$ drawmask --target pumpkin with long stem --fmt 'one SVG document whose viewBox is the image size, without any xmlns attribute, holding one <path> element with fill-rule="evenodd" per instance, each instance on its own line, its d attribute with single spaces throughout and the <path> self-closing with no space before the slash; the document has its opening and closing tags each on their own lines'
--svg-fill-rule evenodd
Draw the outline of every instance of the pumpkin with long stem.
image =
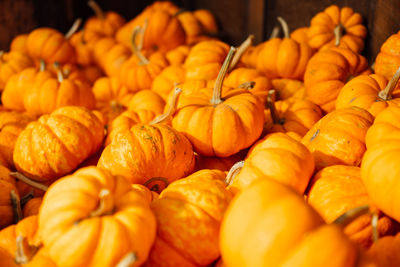
<svg viewBox="0 0 400 267">
<path fill-rule="evenodd" d="M 172 183 L 161 193 L 159 198 L 151 203 L 151 207 L 155 215 L 157 222 L 157 236 L 146 266 L 205 266 L 210 264 L 219 257 L 219 233 L 220 225 L 225 211 L 231 201 L 232 195 L 227 189 L 224 181 L 225 177 L 225 173 L 218 170 L 201 170 Z M 191 242 L 194 240 L 198 240 L 198 242 Z"/>
<path fill-rule="evenodd" d="M 112 139 L 110 144 L 106 146 L 98 162 L 98 166 L 109 171 L 114 175 L 119 175 L 134 183 L 144 184 L 149 180 L 160 177 L 167 182 L 171 182 L 191 173 L 193 171 L 195 162 L 192 146 L 187 138 L 181 133 L 164 123 L 169 119 L 175 108 L 175 103 L 170 103 L 170 107 L 168 111 L 161 116 L 157 117 L 148 124 L 138 123 L 138 121 L 129 120 L 122 124 L 122 128 Z M 133 121 L 133 126 L 129 125 Z M 177 92 L 181 91 L 177 88 Z"/>
<path fill-rule="evenodd" d="M 306 43 L 298 43 L 290 38 L 287 23 L 280 17 L 278 17 L 278 21 L 282 24 L 284 35 L 284 39 L 274 38 L 267 41 L 259 53 L 258 56 L 256 68 L 263 73 L 269 78 L 288 78 L 302 80 L 307 64 L 313 53 L 312 48 Z"/>
<path fill-rule="evenodd" d="M 94 112 L 82 107 L 67 106 L 57 109 L 50 114 L 41 116 L 38 120 L 29 124 L 20 134 L 16 142 L 13 157 L 16 169 L 27 176 L 37 181 L 44 181 L 53 180 L 71 172 L 82 162 L 88 157 L 96 152 L 102 144 L 104 133 L 104 125 Z"/>
<path fill-rule="evenodd" d="M 340 8 L 336 5 L 331 5 L 323 11 L 318 13 L 312 18 L 310 27 L 307 32 L 309 43 L 312 48 L 317 49 L 339 45 L 339 38 L 340 40 L 340 46 L 351 49 L 353 51 L 358 53 L 362 51 L 364 47 L 364 38 L 366 37 L 367 31 L 366 27 L 362 23 L 362 16 L 349 7 L 344 7 Z"/>
<path fill-rule="evenodd" d="M 400 67 L 388 82 L 384 76 L 378 74 L 362 75 L 356 77 L 347 83 L 340 91 L 336 101 L 336 109 L 349 107 L 350 106 L 357 106 L 365 109 L 375 116 L 384 109 L 389 106 L 399 106 L 400 104 L 399 92 L 397 89 L 397 83 L 400 77 Z"/>
<path fill-rule="evenodd" d="M 130 263 L 122 266 L 139 266 L 145 262 L 155 237 L 156 221 L 150 209 L 149 202 L 142 194 L 132 188 L 130 183 L 122 177 L 112 176 L 109 172 L 93 167 L 88 167 L 79 170 L 74 173 L 59 180 L 52 184 L 46 193 L 38 216 L 39 220 L 38 235 L 52 260 L 59 266 L 116 266 L 126 262 Z M 110 240 L 119 240 L 110 244 Z"/>
<path fill-rule="evenodd" d="M 213 89 L 207 88 L 194 91 L 189 91 L 180 97 L 177 104 L 177 109 L 172 120 L 173 127 L 187 136 L 192 143 L 196 152 L 205 156 L 211 156 L 226 157 L 232 155 L 249 146 L 260 136 L 264 119 L 262 113 L 263 107 L 261 101 L 247 90 L 241 88 L 230 90 L 223 94 L 221 93 L 224 78 L 233 56 L 235 50 L 232 46 L 219 73 Z M 202 124 L 202 128 L 197 126 Z M 203 122 L 207 122 L 206 126 Z"/>
<path fill-rule="evenodd" d="M 13 51 L 6 53 L 4 51 L 0 51 L 0 91 L 3 91 L 7 82 L 12 75 L 18 73 L 27 68 L 34 66 L 34 62 L 28 55 L 18 51 Z"/>
</svg>

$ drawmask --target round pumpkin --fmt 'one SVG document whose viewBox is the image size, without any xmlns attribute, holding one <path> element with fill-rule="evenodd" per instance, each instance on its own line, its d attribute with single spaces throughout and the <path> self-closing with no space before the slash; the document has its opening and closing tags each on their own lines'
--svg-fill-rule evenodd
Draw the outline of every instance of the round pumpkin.
<svg viewBox="0 0 400 267">
<path fill-rule="evenodd" d="M 168 96 L 171 92 L 175 86 L 185 81 L 186 70 L 185 69 L 182 65 L 173 65 L 165 68 L 155 77 L 152 84 L 151 89 L 152 90 L 157 93 L 165 100 L 169 97 Z"/>
<path fill-rule="evenodd" d="M 34 62 L 27 54 L 17 51 L 12 51 L 8 53 L 4 53 L 3 51 L 0 51 L 0 91 L 3 91 L 7 82 L 13 74 L 18 73 L 27 68 L 34 66 Z"/>
<path fill-rule="evenodd" d="M 400 45 L 400 31 L 388 37 L 385 41 L 381 46 L 378 54 L 375 61 L 375 73 L 385 76 L 389 80 L 395 74 L 397 70 L 400 66 L 400 53 L 398 48 Z"/>
</svg>

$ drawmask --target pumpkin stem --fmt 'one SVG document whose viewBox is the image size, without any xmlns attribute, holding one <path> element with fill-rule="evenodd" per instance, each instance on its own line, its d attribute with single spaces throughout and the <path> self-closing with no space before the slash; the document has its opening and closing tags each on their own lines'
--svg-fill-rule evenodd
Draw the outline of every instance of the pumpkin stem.
<svg viewBox="0 0 400 267">
<path fill-rule="evenodd" d="M 149 64 L 149 60 L 142 54 L 139 48 L 136 44 L 136 38 L 140 31 L 141 31 L 141 27 L 139 26 L 138 26 L 133 30 L 132 37 L 132 46 L 133 52 L 135 55 L 139 60 L 139 65 L 145 65 Z"/>
<path fill-rule="evenodd" d="M 213 95 L 211 101 L 210 101 L 212 105 L 216 105 L 222 102 L 221 95 L 223 81 L 226 75 L 229 66 L 232 60 L 234 54 L 237 48 L 231 47 L 226 58 L 225 59 L 215 82 L 215 84 L 213 90 Z"/>
<path fill-rule="evenodd" d="M 344 227 L 346 226 L 354 220 L 354 218 L 356 218 L 368 213 L 369 213 L 370 208 L 369 205 L 364 205 L 349 210 L 343 214 L 338 217 L 333 223 L 341 226 Z"/>
<path fill-rule="evenodd" d="M 88 2 L 88 6 L 93 10 L 97 18 L 103 20 L 105 19 L 105 16 L 103 11 L 97 3 L 93 0 L 89 0 Z"/>
<path fill-rule="evenodd" d="M 14 191 L 16 190 L 11 190 L 10 195 L 13 212 L 13 221 L 15 224 L 19 222 L 23 217 L 21 207 L 20 199 L 19 195 Z"/>
<path fill-rule="evenodd" d="M 43 191 L 47 191 L 48 187 L 47 186 L 32 180 L 24 175 L 18 172 L 10 172 L 10 174 L 9 175 L 35 188 Z"/>
<path fill-rule="evenodd" d="M 271 33 L 269 39 L 270 40 L 274 38 L 277 38 L 279 34 L 280 30 L 280 27 L 278 26 L 274 26 L 274 28 L 273 28 Z"/>
<path fill-rule="evenodd" d="M 113 209 L 114 205 L 111 193 L 108 189 L 101 189 L 99 193 L 99 204 L 96 210 L 95 210 L 90 213 L 90 217 L 99 217 L 97 216 L 107 215 L 111 214 Z"/>
<path fill-rule="evenodd" d="M 68 39 L 77 31 L 80 26 L 81 22 L 82 24 L 82 19 L 80 18 L 76 19 L 75 21 L 69 30 L 65 35 L 65 38 Z"/>
<path fill-rule="evenodd" d="M 372 232 L 372 236 L 373 242 L 377 242 L 379 238 L 378 225 L 378 223 L 379 217 L 377 212 L 373 212 L 371 220 Z"/>
<path fill-rule="evenodd" d="M 60 67 L 59 63 L 58 62 L 54 62 L 53 65 L 57 72 L 57 79 L 59 83 L 62 83 L 65 78 L 65 76 L 63 72 Z"/>
<path fill-rule="evenodd" d="M 44 60 L 42 59 L 40 59 L 39 62 L 39 71 L 41 72 L 45 71 L 46 67 L 46 64 Z"/>
<path fill-rule="evenodd" d="M 235 68 L 241 57 L 245 52 L 252 44 L 254 39 L 254 35 L 249 35 L 247 39 L 238 47 L 236 48 L 237 50 L 233 57 L 233 58 L 229 67 L 228 72 Z"/>
<path fill-rule="evenodd" d="M 243 88 L 249 90 L 253 89 L 256 83 L 253 81 L 247 81 L 249 82 L 245 82 L 239 85 L 238 88 Z"/>
<path fill-rule="evenodd" d="M 228 173 L 225 179 L 225 184 L 228 186 L 230 186 L 233 181 L 235 177 L 240 171 L 243 167 L 244 165 L 244 161 L 240 161 L 236 163 L 231 167 L 231 168 Z"/>
<path fill-rule="evenodd" d="M 169 100 L 168 106 L 168 110 L 163 114 L 153 119 L 149 124 L 150 125 L 152 125 L 164 122 L 170 118 L 175 111 L 176 107 L 177 100 L 179 95 L 182 91 L 183 90 L 177 87 L 174 90 L 172 97 Z"/>
<path fill-rule="evenodd" d="M 378 94 L 379 97 L 384 101 L 386 101 L 392 99 L 392 94 L 395 88 L 400 77 L 400 67 L 399 67 L 396 72 L 388 83 L 384 90 L 380 91 Z"/>
<path fill-rule="evenodd" d="M 287 23 L 282 17 L 278 16 L 277 19 L 281 26 L 283 30 L 284 38 L 290 38 L 290 33 L 289 28 Z"/>
<path fill-rule="evenodd" d="M 121 260 L 116 266 L 117 267 L 128 267 L 133 265 L 138 259 L 136 253 L 132 252 L 130 252 L 123 258 Z"/>
<path fill-rule="evenodd" d="M 142 184 L 147 187 L 152 191 L 156 191 L 155 192 L 159 193 L 169 185 L 169 181 L 165 178 L 161 177 L 152 177 L 144 183 Z M 153 183 L 155 181 L 159 181 L 165 184 L 164 185 L 164 186 L 161 190 L 159 184 L 157 184 L 151 185 L 152 181 Z"/>
<path fill-rule="evenodd" d="M 16 238 L 16 246 L 17 248 L 15 256 L 15 262 L 18 264 L 28 264 L 28 263 L 36 253 L 38 251 L 38 247 L 32 246 L 31 246 L 25 241 L 25 237 L 18 235 Z M 26 251 L 29 251 L 29 254 L 27 255 Z"/>
<path fill-rule="evenodd" d="M 267 108 L 269 109 L 270 113 L 272 119 L 274 124 L 278 124 L 282 125 L 285 123 L 285 119 L 278 116 L 278 113 L 276 109 L 274 97 L 275 95 L 275 90 L 270 90 L 268 91 L 267 100 Z"/>
<path fill-rule="evenodd" d="M 137 46 L 140 51 L 143 49 L 144 37 L 144 35 L 148 25 L 148 20 L 147 17 L 144 21 L 143 26 L 141 28 L 141 33 L 139 37 L 140 38 L 138 42 Z"/>
<path fill-rule="evenodd" d="M 34 194 L 33 190 L 30 190 L 29 193 L 28 193 L 20 199 L 21 207 L 25 206 L 28 201 L 34 198 Z"/>
<path fill-rule="evenodd" d="M 340 45 L 340 41 L 343 35 L 345 29 L 343 25 L 342 24 L 338 24 L 334 29 L 335 41 L 335 46 L 339 46 Z"/>
</svg>

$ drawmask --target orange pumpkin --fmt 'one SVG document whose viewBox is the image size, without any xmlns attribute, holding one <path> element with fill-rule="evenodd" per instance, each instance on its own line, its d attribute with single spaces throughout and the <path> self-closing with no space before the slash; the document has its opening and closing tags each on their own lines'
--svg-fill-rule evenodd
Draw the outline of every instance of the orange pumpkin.
<svg viewBox="0 0 400 267">
<path fill-rule="evenodd" d="M 165 105 L 165 101 L 164 100 L 160 95 L 155 92 L 151 90 L 141 90 L 134 94 L 133 96 L 128 103 L 127 106 L 129 110 L 137 111 L 142 110 L 147 110 L 151 111 L 155 114 L 157 115 L 161 115 L 163 113 Z"/>
<path fill-rule="evenodd" d="M 201 25 L 204 31 L 208 34 L 214 34 L 214 35 L 218 33 L 218 29 L 219 29 L 216 19 L 212 13 L 208 10 L 204 9 L 198 9 L 194 11 L 193 10 L 193 14 Z"/>
<path fill-rule="evenodd" d="M 13 223 L 19 222 L 17 221 L 22 218 L 22 214 L 20 208 L 20 200 L 18 192 L 15 183 L 14 179 L 9 175 L 10 170 L 1 165 L 0 164 L 0 229 L 1 229 Z"/>
<path fill-rule="evenodd" d="M 51 259 L 59 266 L 117 266 L 120 261 L 129 261 L 130 266 L 140 266 L 146 259 L 155 237 L 156 224 L 154 216 L 150 210 L 149 201 L 131 187 L 130 183 L 123 178 L 113 176 L 109 173 L 94 167 L 88 167 L 79 170 L 70 175 L 58 180 L 50 186 L 43 199 L 43 203 L 38 216 L 39 220 L 38 234 L 48 252 Z M 110 240 L 119 240 L 110 244 Z M 55 219 L 56 218 L 63 218 L 63 220 Z"/>
<path fill-rule="evenodd" d="M 388 106 L 400 106 L 399 90 L 396 88 L 397 82 L 400 76 L 400 68 L 388 83 L 384 76 L 378 74 L 362 75 L 356 77 L 347 83 L 340 91 L 336 101 L 336 109 L 343 108 L 355 106 L 368 110 L 374 117 Z"/>
<path fill-rule="evenodd" d="M 282 133 L 274 133 L 267 136 L 252 146 L 244 162 L 243 167 L 233 180 L 229 186 L 229 190 L 236 193 L 245 189 L 257 179 L 272 179 L 278 181 L 291 187 L 300 193 L 304 192 L 314 171 L 314 162 L 311 154 L 305 146 L 298 141 Z"/>
<path fill-rule="evenodd" d="M 89 33 L 83 30 L 73 34 L 70 39 L 69 38 L 71 44 L 74 48 L 76 52 L 77 56 L 77 63 L 82 66 L 88 66 L 95 63 L 94 60 L 93 51 L 95 43 L 102 37 L 100 34 L 93 33 Z"/>
<path fill-rule="evenodd" d="M 300 81 L 291 79 L 274 79 L 270 82 L 272 83 L 272 88 L 275 90 L 276 94 L 276 98 L 279 100 L 286 100 L 291 98 L 294 99 L 298 99 L 302 100 L 306 98 L 305 91 L 304 83 Z"/>
<path fill-rule="evenodd" d="M 217 77 L 213 90 L 208 88 L 199 90 L 188 91 L 180 96 L 172 122 L 173 127 L 186 135 L 193 145 L 196 152 L 205 156 L 211 156 L 226 157 L 234 154 L 248 147 L 260 136 L 264 119 L 262 114 L 263 106 L 260 100 L 245 89 L 241 89 L 229 90 L 221 96 L 223 80 L 233 55 L 235 49 L 232 47 Z M 208 121 L 207 125 L 203 124 Z"/>
<path fill-rule="evenodd" d="M 173 65 L 165 68 L 155 77 L 152 84 L 151 89 L 152 90 L 157 93 L 165 100 L 166 100 L 168 96 L 176 85 L 181 83 L 184 82 L 186 73 L 185 68 L 181 65 Z"/>
<path fill-rule="evenodd" d="M 339 109 L 327 114 L 316 123 L 312 127 L 303 138 L 302 141 L 312 153 L 314 157 L 316 168 L 318 170 L 331 165 L 341 165 L 358 166 L 361 162 L 362 157 L 366 149 L 365 138 L 368 128 L 372 125 L 374 118 L 368 111 L 357 107 L 351 107 L 349 108 Z"/>
<path fill-rule="evenodd" d="M 378 54 L 375 61 L 375 73 L 385 76 L 389 80 L 395 74 L 397 70 L 400 66 L 400 53 L 398 48 L 400 45 L 400 41 L 399 39 L 400 35 L 400 31 L 390 36 L 387 40 L 386 38 L 385 42 L 382 45 Z"/>
<path fill-rule="evenodd" d="M 0 91 L 3 91 L 7 82 L 13 74 L 18 73 L 27 68 L 34 66 L 34 62 L 28 55 L 18 51 L 14 51 L 7 53 L 0 51 Z"/>
<path fill-rule="evenodd" d="M 25 218 L 31 216 L 36 215 L 39 213 L 39 209 L 41 205 L 42 201 L 42 198 L 40 197 L 35 197 L 26 202 L 22 210 L 24 219 Z"/>
<path fill-rule="evenodd" d="M 229 171 L 235 163 L 244 160 L 245 157 L 247 152 L 248 151 L 244 150 L 231 156 L 223 158 L 215 157 L 207 157 L 200 155 L 196 154 L 196 162 L 195 169 L 196 171 L 206 169 L 217 169 L 223 171 Z"/>
<path fill-rule="evenodd" d="M 225 177 L 225 173 L 218 170 L 201 170 L 189 176 L 172 183 L 160 194 L 160 198 L 152 202 L 151 207 L 157 219 L 157 236 L 146 266 L 205 266 L 210 264 L 219 257 L 219 233 L 220 225 L 225 211 L 232 197 L 231 193 L 226 190 L 224 181 Z M 194 243 L 193 240 L 199 240 Z"/>
<path fill-rule="evenodd" d="M 169 51 L 165 54 L 166 58 L 167 58 L 170 65 L 175 66 L 182 65 L 184 62 L 190 50 L 190 46 L 186 45 L 181 45 Z"/>
<path fill-rule="evenodd" d="M 38 181 L 46 181 L 58 178 L 74 170 L 80 163 L 99 149 L 102 143 L 104 135 L 103 124 L 97 116 L 92 112 L 82 107 L 76 107 L 70 106 L 60 108 L 48 115 L 43 115 L 35 122 L 30 123 L 20 134 L 16 142 L 13 157 L 16 169 L 28 177 Z"/>
<path fill-rule="evenodd" d="M 270 179 L 262 179 L 255 182 L 234 198 L 228 207 L 221 225 L 220 238 L 220 246 L 223 263 L 227 267 L 295 266 L 330 266 L 334 267 L 349 266 L 355 266 L 357 258 L 357 248 L 344 234 L 338 226 L 324 224 L 323 220 L 316 211 L 306 204 L 302 196 L 290 188 Z"/>
<path fill-rule="evenodd" d="M 368 67 L 367 61 L 364 57 L 345 48 L 334 47 L 321 51 L 320 51 L 313 56 L 308 63 L 304 77 L 304 83 L 305 85 L 307 98 L 311 101 L 317 104 L 326 112 L 331 112 L 335 107 L 336 99 L 340 91 L 346 82 L 353 77 L 358 75 L 366 71 Z"/>
<path fill-rule="evenodd" d="M 289 37 L 289 32 L 287 24 L 282 18 L 278 17 L 278 19 L 281 23 L 284 31 L 284 39 L 277 38 L 273 38 L 267 41 L 258 54 L 256 68 L 263 73 L 269 78 L 288 78 L 302 80 L 308 62 L 312 56 L 313 52 L 312 48 L 306 43 L 299 43 Z"/>
<path fill-rule="evenodd" d="M 302 27 L 298 28 L 290 33 L 290 38 L 298 42 L 299 43 L 308 43 L 308 27 Z"/>
<path fill-rule="evenodd" d="M 358 267 L 385 267 L 400 266 L 400 259 L 398 255 L 398 251 L 400 247 L 400 233 L 395 236 L 386 236 L 380 239 L 376 242 L 365 252 L 361 255 L 363 256 L 359 262 Z"/>
<path fill-rule="evenodd" d="M 312 179 L 308 192 L 307 202 L 317 210 L 327 223 L 332 223 L 341 215 L 350 210 L 365 205 L 370 205 L 371 201 L 368 195 L 361 179 L 361 171 L 359 167 L 340 165 L 334 165 L 325 168 L 318 172 Z M 344 230 L 351 240 L 366 248 L 373 244 L 371 220 L 372 216 L 369 214 L 365 214 L 351 222 Z M 390 218 L 381 214 L 377 225 L 377 229 L 379 236 L 389 235 L 394 234 L 395 226 Z"/>
<path fill-rule="evenodd" d="M 28 54 L 28 50 L 27 45 L 28 34 L 20 34 L 13 38 L 13 39 L 11 42 L 10 47 L 10 51 L 18 51 L 23 53 Z"/>
<path fill-rule="evenodd" d="M 366 27 L 362 23 L 362 16 L 349 7 L 344 7 L 340 8 L 336 5 L 331 5 L 321 12 L 317 14 L 312 18 L 310 26 L 307 33 L 310 46 L 315 49 L 319 49 L 332 46 L 338 45 L 338 38 L 340 38 L 340 46 L 351 49 L 353 51 L 358 53 L 362 51 L 364 47 L 364 38 L 366 37 L 367 31 Z"/>
</svg>

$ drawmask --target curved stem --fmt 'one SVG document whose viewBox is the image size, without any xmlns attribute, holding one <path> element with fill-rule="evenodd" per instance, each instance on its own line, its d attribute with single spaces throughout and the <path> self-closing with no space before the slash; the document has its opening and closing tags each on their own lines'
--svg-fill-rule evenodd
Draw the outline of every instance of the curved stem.
<svg viewBox="0 0 400 267">
<path fill-rule="evenodd" d="M 277 38 L 279 34 L 280 30 L 280 27 L 278 26 L 274 26 L 274 28 L 273 28 L 270 36 L 269 39 L 270 40 L 274 38 Z"/>
<path fill-rule="evenodd" d="M 139 60 L 139 64 L 141 65 L 145 65 L 149 64 L 149 60 L 142 54 L 140 50 L 136 44 L 136 38 L 138 34 L 141 30 L 141 28 L 142 27 L 138 26 L 133 30 L 132 37 L 132 46 L 133 52 L 135 55 Z"/>
<path fill-rule="evenodd" d="M 41 72 L 45 71 L 46 67 L 46 64 L 44 60 L 42 59 L 40 59 L 39 62 L 39 71 Z"/>
<path fill-rule="evenodd" d="M 243 88 L 249 90 L 253 89 L 256 83 L 253 81 L 247 81 L 249 82 L 245 82 L 239 85 L 238 88 Z"/>
<path fill-rule="evenodd" d="M 344 227 L 346 226 L 353 221 L 353 219 L 361 216 L 365 214 L 369 213 L 369 205 L 362 205 L 364 206 L 357 207 L 350 210 L 339 216 L 333 223 L 341 226 Z"/>
<path fill-rule="evenodd" d="M 58 62 L 54 62 L 53 65 L 57 72 L 57 79 L 60 84 L 65 78 L 64 74 Z"/>
<path fill-rule="evenodd" d="M 15 224 L 17 223 L 23 218 L 21 206 L 20 199 L 19 195 L 13 190 L 11 190 L 10 195 L 13 212 L 13 221 Z"/>
<path fill-rule="evenodd" d="M 17 248 L 15 256 L 15 262 L 18 264 L 29 264 L 27 263 L 31 260 L 38 250 L 38 247 L 33 246 L 29 246 L 25 241 L 25 237 L 18 235 L 16 238 L 16 246 Z M 28 250 L 27 252 L 26 248 L 28 248 Z M 27 253 L 28 252 L 29 252 L 29 254 Z"/>
<path fill-rule="evenodd" d="M 96 217 L 104 215 L 108 215 L 112 213 L 113 205 L 112 201 L 112 197 L 111 192 L 107 189 L 101 189 L 99 193 L 99 204 L 96 210 L 95 210 L 90 213 L 90 217 Z"/>
<path fill-rule="evenodd" d="M 160 177 L 152 177 L 144 183 L 143 184 L 144 186 L 149 187 L 150 184 L 155 181 L 160 181 L 164 183 L 164 189 L 169 186 L 169 182 L 166 178 Z M 148 189 L 152 190 L 151 191 L 159 192 L 163 191 L 159 188 L 158 184 L 157 184 Z"/>
<path fill-rule="evenodd" d="M 147 17 L 144 21 L 143 26 L 141 28 L 141 35 L 138 37 L 140 38 L 138 42 L 137 46 L 140 52 L 143 49 L 144 37 L 148 24 L 148 20 Z"/>
<path fill-rule="evenodd" d="M 157 117 L 150 122 L 149 125 L 153 125 L 156 124 L 161 123 L 169 119 L 175 111 L 176 107 L 177 100 L 179 95 L 182 91 L 182 89 L 176 87 L 174 90 L 172 97 L 169 100 L 168 106 L 168 110 L 163 114 Z"/>
<path fill-rule="evenodd" d="M 26 195 L 21 198 L 20 199 L 21 207 L 24 207 L 28 201 L 34 198 L 34 192 L 32 188 Z"/>
<path fill-rule="evenodd" d="M 42 184 L 32 180 L 24 175 L 18 172 L 10 172 L 10 176 L 11 176 L 31 186 L 35 188 L 43 191 L 47 191 L 48 189 L 48 187 Z"/>
<path fill-rule="evenodd" d="M 222 66 L 215 82 L 215 84 L 213 90 L 213 95 L 211 101 L 210 101 L 212 105 L 216 105 L 222 102 L 221 95 L 223 81 L 226 75 L 228 68 L 229 67 L 236 49 L 233 47 L 231 47 L 225 60 Z"/>
<path fill-rule="evenodd" d="M 93 10 L 97 18 L 101 19 L 102 20 L 106 19 L 105 18 L 104 12 L 103 11 L 97 3 L 93 0 L 89 0 L 88 2 L 88 6 Z"/>
<path fill-rule="evenodd" d="M 380 91 L 378 94 L 378 95 L 382 100 L 386 101 L 392 99 L 392 93 L 396 87 L 398 81 L 400 77 L 400 67 L 399 67 L 396 72 L 388 83 L 384 90 Z"/>
<path fill-rule="evenodd" d="M 280 23 L 283 30 L 284 36 L 284 38 L 288 38 L 290 37 L 290 33 L 289 28 L 287 23 L 282 17 L 278 16 L 277 19 L 279 23 Z"/>
<path fill-rule="evenodd" d="M 65 35 L 65 38 L 68 39 L 77 31 L 80 26 L 81 22 L 82 24 L 82 19 L 80 18 L 76 19 L 75 21 L 69 30 Z"/>
<path fill-rule="evenodd" d="M 372 231 L 372 236 L 373 242 L 377 242 L 379 238 L 378 225 L 378 223 L 379 217 L 377 212 L 374 212 L 372 215 L 371 221 Z"/>
<path fill-rule="evenodd" d="M 274 97 L 275 99 L 275 90 L 270 90 L 268 91 L 267 100 L 267 106 L 270 112 L 270 114 L 274 124 L 278 124 L 282 125 L 285 123 L 285 119 L 278 116 L 278 113 L 276 109 L 275 102 Z"/>
<path fill-rule="evenodd" d="M 236 163 L 231 167 L 231 168 L 228 173 L 225 179 L 225 184 L 228 186 L 230 186 L 233 181 L 235 177 L 240 171 L 243 167 L 244 165 L 244 161 L 240 161 Z"/>
<path fill-rule="evenodd" d="M 136 253 L 132 252 L 130 252 L 123 258 L 121 260 L 116 266 L 117 267 L 127 267 L 132 266 L 136 261 L 137 263 L 137 257 Z"/>
<path fill-rule="evenodd" d="M 334 28 L 335 42 L 335 46 L 339 46 L 341 38 L 342 38 L 344 29 L 344 26 L 340 24 L 339 24 Z"/>
<path fill-rule="evenodd" d="M 238 47 L 236 52 L 234 55 L 228 70 L 228 72 L 235 68 L 241 57 L 245 52 L 252 44 L 254 39 L 254 35 L 249 35 L 247 39 Z"/>
</svg>

